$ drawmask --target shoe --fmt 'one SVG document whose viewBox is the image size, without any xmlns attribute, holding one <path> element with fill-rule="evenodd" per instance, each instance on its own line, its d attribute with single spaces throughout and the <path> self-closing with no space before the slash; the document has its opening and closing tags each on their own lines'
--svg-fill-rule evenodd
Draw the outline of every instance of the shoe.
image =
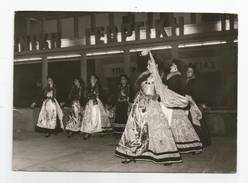
<svg viewBox="0 0 248 183">
<path fill-rule="evenodd" d="M 168 166 L 172 165 L 172 163 L 164 163 L 164 166 Z"/>
<path fill-rule="evenodd" d="M 201 154 L 205 152 L 205 148 L 203 148 L 202 151 L 198 152 L 193 152 L 192 155 L 196 155 Z"/>
<path fill-rule="evenodd" d="M 104 137 L 104 134 L 101 134 L 100 137 Z"/>
<path fill-rule="evenodd" d="M 116 136 L 115 139 L 119 139 L 120 137 L 121 136 Z"/>
<path fill-rule="evenodd" d="M 52 134 L 48 133 L 44 136 L 47 137 L 52 136 L 50 135 Z"/>
<path fill-rule="evenodd" d="M 56 136 L 59 134 L 57 133 L 53 134 Z"/>
<path fill-rule="evenodd" d="M 86 136 L 82 139 L 87 140 L 89 136 L 89 135 L 90 134 L 86 134 Z"/>
<path fill-rule="evenodd" d="M 68 138 L 70 138 L 74 135 L 72 134 L 74 133 L 70 132 L 67 137 Z"/>
<path fill-rule="evenodd" d="M 126 164 L 130 164 L 128 163 L 132 162 L 136 163 L 136 160 L 134 159 L 127 160 L 126 158 L 126 160 L 121 162 L 121 163 Z"/>
</svg>

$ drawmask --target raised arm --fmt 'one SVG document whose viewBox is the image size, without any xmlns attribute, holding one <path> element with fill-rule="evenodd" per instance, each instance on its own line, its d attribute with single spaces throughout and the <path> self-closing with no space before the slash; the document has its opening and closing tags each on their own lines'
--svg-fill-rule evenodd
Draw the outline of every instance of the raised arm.
<svg viewBox="0 0 248 183">
<path fill-rule="evenodd" d="M 176 107 L 185 108 L 188 104 L 189 103 L 188 99 L 168 89 L 167 88 L 162 82 L 162 80 L 160 76 L 154 59 L 152 54 L 151 53 L 150 49 L 146 49 L 141 53 L 144 55 L 149 54 L 151 62 L 150 63 L 149 72 L 153 75 L 155 84 L 155 88 L 156 92 L 160 97 L 161 98 L 161 102 L 167 107 L 173 108 Z"/>
</svg>

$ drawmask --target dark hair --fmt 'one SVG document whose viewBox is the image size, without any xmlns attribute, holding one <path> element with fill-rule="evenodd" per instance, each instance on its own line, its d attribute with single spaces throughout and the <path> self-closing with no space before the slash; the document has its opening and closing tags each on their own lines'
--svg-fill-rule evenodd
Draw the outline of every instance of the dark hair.
<svg viewBox="0 0 248 183">
<path fill-rule="evenodd" d="M 47 77 L 47 81 L 49 78 L 52 79 L 53 83 L 53 87 L 56 88 L 56 86 L 54 80 L 52 76 L 48 75 Z M 47 88 L 50 88 L 49 84 L 48 83 Z"/>
<path fill-rule="evenodd" d="M 143 56 L 140 55 L 140 53 L 137 53 L 137 57 L 136 61 L 137 67 L 140 71 L 141 73 L 147 70 L 147 63 L 150 58 L 150 56 L 149 55 Z M 162 59 L 159 55 L 156 54 L 152 54 L 156 64 L 158 65 L 158 70 L 161 69 L 163 70 L 164 68 L 164 63 Z"/>
<path fill-rule="evenodd" d="M 141 73 L 147 70 L 147 66 L 148 56 L 141 56 L 139 52 L 137 52 L 137 56 L 136 60 L 137 68 Z"/>
<path fill-rule="evenodd" d="M 52 78 L 49 74 L 47 77 L 47 81 L 49 77 L 50 78 L 54 81 L 53 78 L 53 76 Z"/>
<path fill-rule="evenodd" d="M 98 81 L 98 78 L 96 74 L 91 74 L 90 77 L 94 76 Z M 90 78 L 89 77 L 89 79 L 90 79 Z"/>
<path fill-rule="evenodd" d="M 162 59 L 159 55 L 155 54 L 153 54 L 153 59 L 154 57 L 155 62 L 158 66 L 158 70 L 163 70 L 164 68 L 164 63 Z"/>
<path fill-rule="evenodd" d="M 81 77 L 77 77 L 74 79 L 78 80 L 78 81 L 82 87 L 84 84 L 84 82 Z"/>
<path fill-rule="evenodd" d="M 130 81 L 127 75 L 125 74 L 121 74 L 119 77 L 119 82 L 121 79 L 121 77 L 125 77 L 125 78 L 127 82 L 127 84 L 130 84 Z"/>
<path fill-rule="evenodd" d="M 139 77 L 136 79 L 135 84 L 135 88 L 136 92 L 140 89 L 141 85 L 141 83 L 147 79 L 151 74 L 151 72 L 150 74 L 147 70 L 146 72 L 141 73 Z"/>
<path fill-rule="evenodd" d="M 178 71 L 181 72 L 182 75 L 186 70 L 187 66 L 183 61 L 177 59 L 173 59 L 172 62 L 173 64 L 174 62 L 177 66 Z"/>
<path fill-rule="evenodd" d="M 189 63 L 187 67 L 188 68 L 192 68 L 195 74 L 197 71 L 195 65 L 191 63 Z"/>
<path fill-rule="evenodd" d="M 181 60 L 177 59 L 173 59 L 172 62 L 173 64 L 174 62 L 177 66 L 178 71 L 181 73 L 181 82 L 182 94 L 184 94 L 185 87 L 186 75 L 186 71 L 187 65 Z"/>
<path fill-rule="evenodd" d="M 121 74 L 119 77 L 121 80 L 121 77 L 125 77 L 127 81 L 127 83 L 125 84 L 129 85 L 129 101 L 132 102 L 133 102 L 135 94 L 135 92 L 131 84 L 129 77 L 125 74 Z"/>
</svg>

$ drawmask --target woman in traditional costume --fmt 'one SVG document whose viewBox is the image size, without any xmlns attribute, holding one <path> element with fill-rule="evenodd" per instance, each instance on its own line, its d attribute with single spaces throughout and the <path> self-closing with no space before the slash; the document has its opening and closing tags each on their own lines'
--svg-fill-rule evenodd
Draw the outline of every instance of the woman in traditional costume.
<svg viewBox="0 0 248 183">
<path fill-rule="evenodd" d="M 173 133 L 171 129 L 171 116 L 169 116 L 168 107 L 173 108 L 178 107 L 185 108 L 188 104 L 188 100 L 184 97 L 168 89 L 163 83 L 158 71 L 159 63 L 159 59 L 151 54 L 150 50 L 146 49 L 140 54 L 145 55 L 149 54 L 150 57 L 148 61 L 147 71 L 143 72 L 137 79 L 136 84 L 139 88 L 133 103 L 124 132 L 115 151 L 115 155 L 126 160 L 121 162 L 126 164 L 138 160 L 142 160 L 151 161 L 157 163 L 162 163 L 165 165 L 170 165 L 173 163 L 178 163 L 182 161 Z M 180 132 L 184 134 L 189 132 Z"/>
<path fill-rule="evenodd" d="M 81 116 L 82 118 L 81 111 L 81 105 L 80 107 L 81 99 L 81 95 L 83 92 L 83 80 L 79 77 L 77 77 L 74 81 L 74 86 L 73 84 L 69 97 L 70 102 L 71 100 L 71 108 L 68 121 L 65 129 L 67 130 L 68 134 L 67 138 L 71 138 L 73 134 L 73 133 L 78 132 L 80 131 L 81 125 Z"/>
<path fill-rule="evenodd" d="M 189 111 L 191 111 L 194 116 L 195 122 L 199 121 L 202 117 L 202 113 L 201 112 L 195 104 L 191 97 L 187 96 L 185 97 L 189 100 L 189 105 L 185 108 L 184 109 L 180 108 L 171 108 L 167 109 L 168 114 L 170 117 L 171 130 L 172 130 L 177 146 L 181 154 L 182 153 L 189 153 L 198 154 L 204 151 L 206 149 L 203 149 L 201 141 L 188 117 Z M 185 91 L 184 92 L 185 83 L 182 81 L 185 81 L 186 65 L 183 61 L 174 59 L 170 68 L 170 72 L 167 76 L 167 81 L 166 83 L 169 89 L 181 95 L 184 95 Z"/>
<path fill-rule="evenodd" d="M 127 75 L 124 74 L 120 76 L 120 83 L 118 87 L 117 96 L 118 98 L 116 106 L 116 114 L 115 121 L 113 125 L 114 126 L 113 130 L 113 134 L 114 134 L 116 139 L 120 138 L 125 128 L 126 123 L 128 118 L 128 110 L 129 102 L 130 84 Z"/>
<path fill-rule="evenodd" d="M 211 145 L 211 142 L 210 133 L 204 119 L 204 108 L 200 108 L 203 110 L 200 110 L 196 104 L 197 103 L 197 99 L 196 80 L 196 69 L 194 65 L 190 63 L 187 67 L 186 76 L 185 95 L 186 97 L 190 99 L 190 104 L 189 115 L 188 115 L 191 122 L 201 141 L 205 147 Z M 202 113 L 202 115 L 198 115 L 201 111 Z"/>
<path fill-rule="evenodd" d="M 82 132 L 86 134 L 84 138 L 85 139 L 87 139 L 91 134 L 99 132 L 102 132 L 102 137 L 104 132 L 112 131 L 111 123 L 110 123 L 107 112 L 99 98 L 99 88 L 97 76 L 93 74 L 90 78 L 90 83 L 86 90 L 85 95 L 88 99 L 88 101 L 85 107 L 84 115 L 82 120 L 81 131 Z"/>
<path fill-rule="evenodd" d="M 46 133 L 45 137 L 49 137 L 53 132 L 55 134 L 63 132 L 64 127 L 63 122 L 63 113 L 56 99 L 56 86 L 53 81 L 53 80 L 49 75 L 47 78 L 48 84 L 46 88 L 44 88 L 43 93 L 43 98 L 44 98 L 40 113 L 39 114 L 38 121 L 35 130 L 37 132 Z"/>
</svg>

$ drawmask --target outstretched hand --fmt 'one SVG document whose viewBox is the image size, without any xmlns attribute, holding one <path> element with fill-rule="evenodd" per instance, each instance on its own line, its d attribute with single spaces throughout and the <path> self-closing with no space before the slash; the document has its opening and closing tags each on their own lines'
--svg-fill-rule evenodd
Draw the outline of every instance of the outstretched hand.
<svg viewBox="0 0 248 183">
<path fill-rule="evenodd" d="M 154 61 L 154 59 L 151 53 L 151 48 L 147 48 L 145 49 L 141 52 L 141 56 L 145 56 L 149 54 L 151 60 Z"/>
<path fill-rule="evenodd" d="M 148 55 L 149 51 L 150 53 L 151 48 L 147 48 L 145 49 L 141 52 L 141 56 L 145 56 Z"/>
</svg>

